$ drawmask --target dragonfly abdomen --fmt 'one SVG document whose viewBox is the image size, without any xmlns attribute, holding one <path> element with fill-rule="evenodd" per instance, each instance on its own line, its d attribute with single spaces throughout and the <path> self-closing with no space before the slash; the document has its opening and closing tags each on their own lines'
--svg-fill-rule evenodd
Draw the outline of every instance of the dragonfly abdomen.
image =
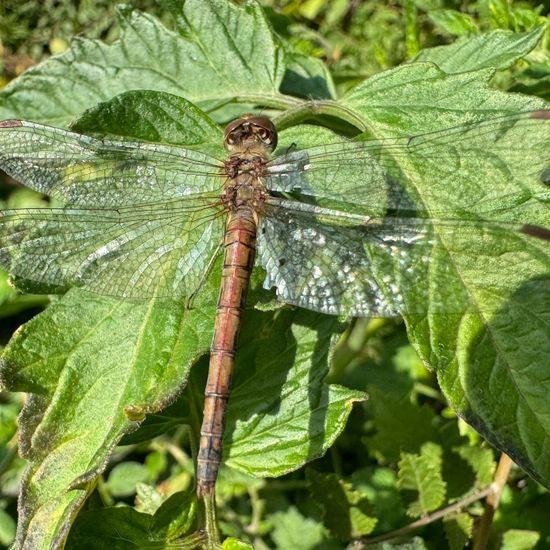
<svg viewBox="0 0 550 550">
<path fill-rule="evenodd" d="M 208 379 L 205 391 L 205 399 L 204 412 L 197 463 L 197 492 L 199 496 L 210 495 L 213 491 L 221 459 L 221 454 L 225 412 L 229 393 L 239 331 L 255 255 L 257 226 L 252 209 L 246 205 L 229 213 L 224 240 L 224 260 L 221 285 L 217 308 L 213 339 L 211 347 Z"/>
</svg>

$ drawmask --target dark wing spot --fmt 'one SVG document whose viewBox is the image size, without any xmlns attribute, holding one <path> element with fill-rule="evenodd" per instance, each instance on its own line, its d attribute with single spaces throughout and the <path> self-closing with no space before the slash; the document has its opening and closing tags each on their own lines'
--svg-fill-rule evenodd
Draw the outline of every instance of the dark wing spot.
<svg viewBox="0 0 550 550">
<path fill-rule="evenodd" d="M 539 238 L 543 240 L 550 241 L 550 230 L 536 225 L 525 224 L 521 229 L 524 234 Z"/>
<path fill-rule="evenodd" d="M 548 110 L 542 110 L 534 111 L 530 114 L 530 118 L 537 119 L 545 119 L 550 120 L 550 109 Z"/>
<path fill-rule="evenodd" d="M 21 120 L 15 119 L 10 119 L 6 120 L 0 121 L 0 127 L 4 128 L 17 127 L 22 126 L 23 124 Z"/>
<path fill-rule="evenodd" d="M 279 259 L 279 266 L 281 267 L 285 265 L 286 264 L 286 260 L 284 259 Z"/>
</svg>

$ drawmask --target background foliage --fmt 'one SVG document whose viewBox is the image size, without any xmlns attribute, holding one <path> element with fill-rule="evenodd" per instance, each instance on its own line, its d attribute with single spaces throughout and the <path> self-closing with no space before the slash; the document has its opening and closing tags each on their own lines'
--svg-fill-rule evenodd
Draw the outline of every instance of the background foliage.
<svg viewBox="0 0 550 550">
<path fill-rule="evenodd" d="M 330 382 L 370 394 L 370 400 L 355 406 L 345 429 L 326 455 L 310 463 L 305 469 L 273 480 L 258 480 L 226 468 L 219 483 L 222 527 L 224 533 L 255 544 L 255 548 L 344 549 L 353 537 L 388 532 L 459 499 L 490 481 L 498 455 L 470 428 L 458 420 L 442 398 L 433 375 L 426 371 L 409 343 L 402 323 L 388 320 L 359 320 L 339 339 L 329 377 Z M 497 1 L 463 2 L 444 1 L 360 2 L 341 0 L 330 2 L 308 1 L 264 2 L 272 26 L 300 52 L 322 59 L 330 69 L 340 94 L 366 77 L 410 59 L 426 47 L 450 43 L 459 37 L 497 28 L 523 32 L 544 21 L 545 9 L 534 4 Z M 169 530 L 163 517 L 170 517 L 170 507 L 184 504 L 167 498 L 189 488 L 192 482 L 191 446 L 187 431 L 181 427 L 182 413 L 176 403 L 171 410 L 149 419 L 139 438 L 130 435 L 116 451 L 73 531 L 74 540 L 86 540 L 86 531 L 100 520 L 103 506 L 121 503 L 135 508 L 120 508 L 108 526 L 114 532 L 127 531 L 128 536 Z M 2 50 L 2 77 L 5 83 L 31 65 L 64 49 L 72 36 L 79 33 L 111 42 L 119 36 L 112 3 L 82 2 L 21 3 L 13 1 L 0 5 L 0 35 Z M 550 499 L 545 490 L 517 468 L 506 488 L 495 522 L 494 547 L 511 548 L 543 548 L 550 543 L 550 531 L 546 517 Z M 8 547 L 14 535 L 17 497 L 24 462 L 16 456 L 15 419 L 24 398 L 19 394 L 5 394 L 0 405 L 0 544 Z M 548 30 L 538 46 L 523 60 L 498 73 L 492 85 L 550 98 L 550 66 Z M 447 516 L 445 521 L 430 525 L 409 542 L 414 547 L 463 548 L 471 531 L 473 519 L 482 512 L 479 504 L 473 504 L 466 512 Z M 0 280 L 0 345 L 5 345 L 16 328 L 37 313 L 49 301 L 42 296 L 17 296 L 1 275 Z M 30 206 L 42 200 L 7 181 L 2 184 L 1 198 L 8 206 Z M 173 22 L 159 3 L 142 1 L 131 4 L 160 18 L 169 28 Z M 183 530 L 190 517 L 180 517 L 175 528 Z M 152 440 L 146 436 L 166 431 Z M 186 421 L 197 411 L 187 411 Z M 151 513 L 145 518 L 134 511 Z M 189 382 L 201 386 L 201 380 Z"/>
</svg>

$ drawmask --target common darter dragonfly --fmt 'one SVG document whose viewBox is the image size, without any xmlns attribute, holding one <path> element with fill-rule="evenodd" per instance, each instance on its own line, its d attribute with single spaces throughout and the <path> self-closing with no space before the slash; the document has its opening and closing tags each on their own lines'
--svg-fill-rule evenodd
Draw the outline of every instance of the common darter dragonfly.
<svg viewBox="0 0 550 550">
<path fill-rule="evenodd" d="M 197 470 L 198 496 L 212 496 L 220 462 L 224 418 L 241 319 L 254 262 L 265 270 L 265 289 L 275 288 L 281 302 L 329 314 L 356 316 L 389 316 L 463 313 L 481 308 L 489 309 L 534 272 L 550 272 L 550 109 L 502 116 L 416 136 L 390 140 L 338 141 L 301 150 L 299 144 L 277 150 L 277 130 L 268 118 L 248 114 L 226 126 L 224 137 L 225 161 L 185 146 L 96 138 L 25 121 L 10 120 L 0 123 L 0 168 L 21 183 L 62 203 L 62 208 L 2 210 L 0 220 L 0 265 L 14 276 L 57 290 L 79 285 L 100 294 L 131 299 L 149 298 L 178 300 L 190 308 L 218 257 L 223 254 L 223 270 L 212 345 Z M 503 272 L 498 242 L 513 242 L 515 261 Z M 484 249 L 481 282 L 477 284 L 472 264 L 478 251 Z M 529 204 L 537 219 L 521 219 L 521 208 Z M 429 178 L 433 185 L 418 187 L 418 177 Z M 423 165 L 425 175 L 414 176 Z"/>
</svg>

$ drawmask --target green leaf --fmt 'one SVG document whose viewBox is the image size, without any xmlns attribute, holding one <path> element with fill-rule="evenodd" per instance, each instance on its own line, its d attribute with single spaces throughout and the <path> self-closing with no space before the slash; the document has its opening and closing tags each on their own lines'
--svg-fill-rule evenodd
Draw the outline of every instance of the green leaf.
<svg viewBox="0 0 550 550">
<path fill-rule="evenodd" d="M 179 303 L 118 301 L 74 290 L 24 326 L 5 349 L 0 380 L 11 391 L 29 391 L 34 394 L 27 402 L 20 420 L 21 431 L 20 448 L 29 464 L 24 478 L 18 529 L 18 545 L 53 546 L 66 533 L 71 516 L 93 487 L 91 483 L 105 467 L 108 457 L 122 435 L 137 428 L 138 423 L 127 416 L 124 411 L 136 407 L 145 412 L 162 410 L 182 389 L 194 359 L 209 348 L 216 291 L 215 286 L 204 290 L 204 301 L 197 302 L 197 308 L 188 312 Z"/>
<path fill-rule="evenodd" d="M 493 456 L 493 451 L 488 448 L 484 448 L 477 446 L 466 445 L 453 448 L 453 451 L 459 454 L 462 458 L 468 462 L 474 472 L 475 472 L 477 485 L 481 487 L 489 485 L 491 483 L 496 466 Z"/>
<path fill-rule="evenodd" d="M 193 493 L 176 493 L 163 503 L 154 515 L 140 513 L 129 507 L 109 507 L 93 510 L 88 510 L 80 513 L 69 535 L 66 546 L 67 550 L 96 550 L 100 548 L 107 548 L 115 550 L 126 550 L 130 548 L 158 548 L 183 547 L 186 538 L 179 538 L 191 532 L 195 522 L 196 506 Z M 180 544 L 169 545 L 177 538 Z"/>
<path fill-rule="evenodd" d="M 105 487 L 114 498 L 126 497 L 132 495 L 136 492 L 136 484 L 150 480 L 149 473 L 144 465 L 138 462 L 126 461 L 114 467 L 109 474 Z"/>
<path fill-rule="evenodd" d="M 448 73 L 460 73 L 487 68 L 505 69 L 529 53 L 538 43 L 544 32 L 544 26 L 541 25 L 530 31 L 519 33 L 503 30 L 498 30 L 472 37 L 463 37 L 448 46 L 439 46 L 421 51 L 414 59 L 415 62 L 433 62 L 441 69 Z"/>
<path fill-rule="evenodd" d="M 1 509 L 0 510 L 0 544 L 6 547 L 13 543 L 15 537 L 16 529 L 16 523 L 14 519 L 8 513 Z"/>
<path fill-rule="evenodd" d="M 309 99 L 330 99 L 336 97 L 336 92 L 331 74 L 323 61 L 319 59 L 306 56 L 296 52 L 291 52 L 287 54 L 287 61 L 288 67 L 281 85 L 281 91 L 286 94 Z"/>
<path fill-rule="evenodd" d="M 490 69 L 454 74 L 447 74 L 431 63 L 411 63 L 380 73 L 368 79 L 353 89 L 340 100 L 339 106 L 351 109 L 358 126 L 367 129 L 377 138 L 386 138 L 400 136 L 410 136 L 452 127 L 468 122 L 473 122 L 508 113 L 548 108 L 547 104 L 539 99 L 504 93 L 490 88 L 489 83 L 494 71 Z M 426 191 L 431 182 L 425 181 Z M 429 178 L 429 172 L 422 174 Z M 405 95 L 403 89 L 408 90 Z"/>
<path fill-rule="evenodd" d="M 501 550 L 531 550 L 535 548 L 541 537 L 540 532 L 518 529 L 510 529 L 504 533 L 502 543 Z"/>
<path fill-rule="evenodd" d="M 543 483 L 549 485 L 546 444 L 550 435 L 547 394 L 550 389 L 545 373 L 550 353 L 550 294 L 547 288 L 550 257 L 545 242 L 533 242 L 537 250 L 521 245 L 513 239 L 486 239 L 481 233 L 461 243 L 461 237 L 448 239 L 440 233 L 447 253 L 432 256 L 433 265 L 456 270 L 456 282 L 433 290 L 432 296 L 445 296 L 451 288 L 460 289 L 477 302 L 478 314 L 456 315 L 440 315 L 436 312 L 423 318 L 408 315 L 406 319 L 409 336 L 421 358 L 436 370 L 441 387 L 454 410 L 497 446 Z M 480 106 L 494 113 L 548 106 L 539 100 L 490 90 L 486 85 L 491 72 L 466 73 L 447 75 L 432 66 L 412 64 L 373 77 L 349 93 L 344 100 L 365 123 L 377 137 L 411 134 L 454 125 L 470 117 L 478 119 Z M 472 204 L 472 209 L 485 218 L 549 225 L 548 192 L 541 179 L 548 164 L 549 136 L 540 138 L 541 149 L 523 166 L 524 157 L 511 161 L 512 144 L 498 152 L 479 149 L 474 162 L 477 166 L 485 154 L 509 166 L 504 172 L 493 178 L 490 170 L 483 172 L 483 188 L 492 192 L 504 185 L 492 202 L 493 214 L 483 213 L 482 200 Z M 426 158 L 417 163 L 412 154 L 407 162 L 400 162 L 421 202 L 429 210 L 434 212 L 454 202 L 453 194 L 468 191 L 473 198 L 479 185 L 478 169 L 463 155 L 459 161 L 463 178 L 445 185 L 438 168 Z M 525 266 L 533 260 L 532 268 L 514 282 L 515 292 L 499 296 L 488 294 L 477 285 L 490 284 L 489 271 L 510 283 L 519 273 L 518 265 Z M 525 183 L 538 198 L 525 201 L 519 198 Z M 436 272 L 419 274 L 416 280 L 434 277 Z M 507 206 L 505 197 L 510 193 L 519 193 Z M 400 99 L 391 89 L 400 90 Z M 409 93 L 401 94 L 404 85 Z"/>
<path fill-rule="evenodd" d="M 294 506 L 290 506 L 286 511 L 277 513 L 270 516 L 271 523 L 273 524 L 273 530 L 271 536 L 274 542 L 276 550 L 287 550 L 291 548 L 294 550 L 336 550 L 342 547 L 335 541 L 330 541 L 325 529 L 323 525 L 303 516 Z"/>
<path fill-rule="evenodd" d="M 222 550 L 254 550 L 252 546 L 246 543 L 230 537 L 223 541 L 222 546 Z"/>
<path fill-rule="evenodd" d="M 409 504 L 407 512 L 411 517 L 419 517 L 440 507 L 444 502 L 446 490 L 446 485 L 442 478 L 441 471 L 442 462 L 441 457 L 441 446 L 431 443 L 427 443 L 422 446 L 420 454 L 402 453 L 399 463 L 398 485 L 401 490 L 408 490 L 417 493 L 417 499 Z"/>
<path fill-rule="evenodd" d="M 337 318 L 302 310 L 286 310 L 273 312 L 247 311 L 242 329 L 232 392 L 228 407 L 224 440 L 224 455 L 227 465 L 256 476 L 277 476 L 287 473 L 324 454 L 344 428 L 354 402 L 366 400 L 366 394 L 322 382 L 328 371 L 328 358 L 334 336 L 342 326 Z"/>
<path fill-rule="evenodd" d="M 390 462 L 396 461 L 402 452 L 418 452 L 425 441 L 437 439 L 437 433 L 433 424 L 435 414 L 431 408 L 425 405 L 419 406 L 411 402 L 408 395 L 399 397 L 385 393 L 379 389 L 369 387 L 369 402 L 368 406 L 374 418 L 376 434 L 366 438 L 369 451 L 380 457 L 385 461 Z"/>
<path fill-rule="evenodd" d="M 444 33 L 460 36 L 467 34 L 477 34 L 479 30 L 473 18 L 469 14 L 460 12 L 455 10 L 445 9 L 441 9 L 437 10 L 430 10 L 427 14 L 430 20 Z M 421 51 L 420 56 L 423 55 Z"/>
<path fill-rule="evenodd" d="M 461 550 L 468 542 L 472 536 L 474 521 L 470 515 L 466 513 L 459 513 L 444 519 L 444 525 L 445 533 L 449 546 L 449 550 Z"/>
<path fill-rule="evenodd" d="M 363 468 L 355 471 L 352 476 L 353 485 L 359 492 L 367 497 L 371 503 L 378 521 L 376 527 L 377 532 L 382 533 L 390 531 L 397 525 L 402 524 L 408 520 L 405 514 L 405 509 L 400 495 L 397 488 L 397 477 L 395 471 L 389 468 L 377 467 L 375 468 Z"/>
<path fill-rule="evenodd" d="M 147 91 L 140 90 L 121 93 L 108 101 L 99 103 L 83 113 L 75 123 L 71 124 L 71 130 L 84 134 L 98 134 L 123 136 L 133 140 L 187 145 L 216 144 L 220 147 L 223 137 L 220 127 L 192 103 L 180 97 L 163 92 Z"/>
<path fill-rule="evenodd" d="M 307 478 L 310 484 L 310 491 L 314 500 L 323 510 L 324 523 L 334 536 L 341 540 L 347 540 L 370 534 L 374 529 L 378 520 L 372 515 L 372 506 L 365 494 L 352 489 L 351 485 L 338 478 L 336 474 L 326 474 L 318 473 L 313 470 L 307 470 Z"/>
<path fill-rule="evenodd" d="M 154 18 L 127 7 L 119 9 L 119 21 L 122 31 L 120 40 L 109 46 L 99 41 L 74 37 L 69 50 L 30 69 L 0 92 L 0 118 L 20 117 L 61 126 L 68 123 L 76 114 L 126 91 L 146 89 L 178 95 L 199 104 L 222 104 L 236 97 L 264 98 L 277 101 L 278 91 L 284 72 L 283 52 L 272 35 L 259 5 L 253 2 L 243 6 L 220 0 L 188 0 L 184 3 L 173 2 L 173 11 L 177 21 L 179 33 L 170 31 Z"/>
</svg>

